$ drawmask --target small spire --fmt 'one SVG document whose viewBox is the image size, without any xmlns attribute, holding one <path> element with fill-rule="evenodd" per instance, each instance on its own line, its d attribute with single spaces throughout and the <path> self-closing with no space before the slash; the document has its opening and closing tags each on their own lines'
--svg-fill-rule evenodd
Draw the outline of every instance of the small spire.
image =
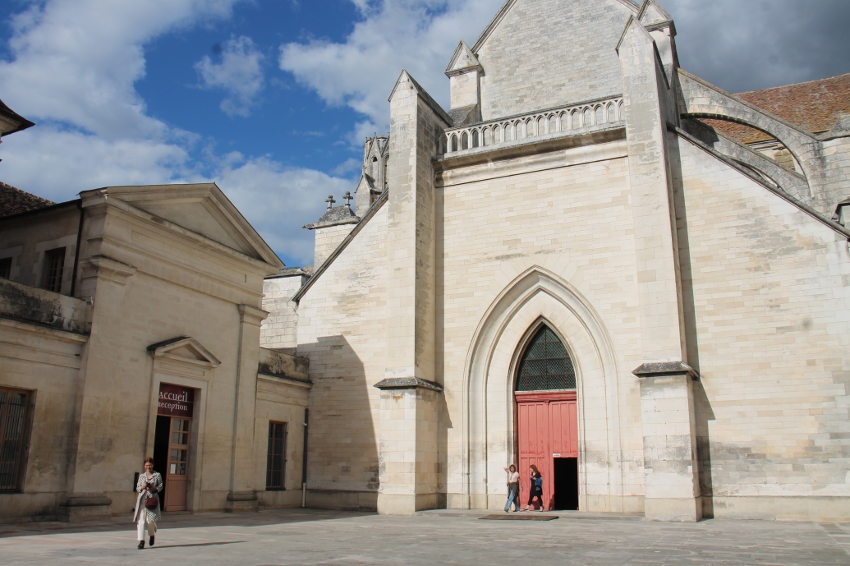
<svg viewBox="0 0 850 566">
<path fill-rule="evenodd" d="M 350 192 L 351 191 L 346 191 L 343 197 L 343 200 L 345 200 L 347 206 L 350 206 L 350 202 L 353 198 Z"/>
<path fill-rule="evenodd" d="M 326 201 L 328 204 L 327 208 L 330 209 L 331 209 L 333 205 L 336 201 L 334 200 L 333 195 L 328 195 Z"/>
</svg>

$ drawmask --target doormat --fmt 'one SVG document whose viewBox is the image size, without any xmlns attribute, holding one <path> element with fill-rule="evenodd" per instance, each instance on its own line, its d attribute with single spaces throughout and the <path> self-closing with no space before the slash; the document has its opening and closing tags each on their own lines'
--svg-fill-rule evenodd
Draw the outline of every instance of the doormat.
<svg viewBox="0 0 850 566">
<path fill-rule="evenodd" d="M 533 513 L 522 514 L 514 513 L 506 513 L 504 514 L 495 514 L 482 516 L 478 519 L 491 520 L 507 520 L 530 521 L 547 521 L 560 518 L 555 515 L 545 515 Z"/>
</svg>

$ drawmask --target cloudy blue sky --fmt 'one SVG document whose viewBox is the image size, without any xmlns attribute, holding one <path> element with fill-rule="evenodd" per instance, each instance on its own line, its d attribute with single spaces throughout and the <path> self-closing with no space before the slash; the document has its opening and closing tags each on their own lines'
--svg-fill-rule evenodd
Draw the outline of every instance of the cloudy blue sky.
<svg viewBox="0 0 850 566">
<path fill-rule="evenodd" d="M 312 234 L 300 227 L 321 215 L 326 194 L 340 195 L 357 182 L 363 138 L 388 131 L 387 97 L 401 68 L 406 68 L 445 107 L 449 84 L 442 73 L 459 39 L 472 44 L 505 1 L 497 0 L 3 0 L 7 15 L 0 25 L 0 99 L 38 126 L 5 138 L 0 149 L 0 180 L 57 202 L 72 200 L 79 191 L 110 185 L 215 181 L 289 266 L 312 263 Z M 850 0 L 661 0 L 676 23 L 681 66 L 730 91 L 741 92 L 850 72 Z"/>
</svg>

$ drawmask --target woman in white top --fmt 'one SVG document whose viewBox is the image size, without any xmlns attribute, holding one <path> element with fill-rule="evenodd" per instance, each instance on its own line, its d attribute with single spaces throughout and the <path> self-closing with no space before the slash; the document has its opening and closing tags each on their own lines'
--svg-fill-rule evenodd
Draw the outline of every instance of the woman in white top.
<svg viewBox="0 0 850 566">
<path fill-rule="evenodd" d="M 149 545 L 154 547 L 157 522 L 160 518 L 160 499 L 159 494 L 163 488 L 163 481 L 161 475 L 153 469 L 153 460 L 150 456 L 144 459 L 144 472 L 140 474 L 136 487 L 138 495 L 133 519 L 137 524 L 138 549 L 143 549 L 145 545 L 145 530 L 149 535 Z"/>
<path fill-rule="evenodd" d="M 504 468 L 507 473 L 507 483 L 508 493 L 507 500 L 504 507 L 504 512 L 509 512 L 512 504 L 515 512 L 519 510 L 518 500 L 519 492 L 519 484 L 520 476 L 515 465 L 511 464 L 510 466 Z"/>
</svg>

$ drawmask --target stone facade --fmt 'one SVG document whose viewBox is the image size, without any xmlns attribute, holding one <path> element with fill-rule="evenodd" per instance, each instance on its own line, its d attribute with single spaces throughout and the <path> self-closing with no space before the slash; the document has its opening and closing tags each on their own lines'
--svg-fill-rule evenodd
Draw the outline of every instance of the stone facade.
<svg viewBox="0 0 850 566">
<path fill-rule="evenodd" d="M 80 519 L 127 513 L 134 506 L 133 479 L 146 455 L 162 454 L 156 466 L 166 476 L 186 464 L 185 475 L 166 482 L 166 510 L 181 478 L 185 483 L 185 509 L 192 511 L 253 509 L 301 504 L 303 439 L 309 382 L 305 360 L 259 347 L 263 280 L 283 267 L 280 261 L 213 183 L 175 186 L 111 187 L 83 192 L 78 200 L 0 219 L 0 258 L 10 259 L 9 280 L 0 280 L 0 392 L 22 393 L 28 402 L 20 422 L 4 405 L 4 425 L 24 434 L 3 447 L 6 457 L 14 453 L 17 469 L 10 469 L 5 457 L 0 496 L 0 521 L 34 517 Z M 185 446 L 187 461 L 175 462 L 161 443 L 169 440 L 168 428 L 161 432 L 161 384 L 194 392 Z M 286 423 L 289 440 L 279 458 L 284 466 L 282 484 L 269 490 L 266 477 L 269 423 Z M 51 271 L 46 264 L 52 256 L 56 262 Z"/>
<path fill-rule="evenodd" d="M 535 329 L 544 323 L 561 339 L 576 369 L 578 509 L 601 512 L 637 512 L 658 520 L 694 520 L 707 516 L 834 520 L 850 518 L 847 346 L 850 259 L 846 223 L 850 172 L 847 130 L 839 123 L 826 134 L 807 131 L 678 69 L 673 21 L 655 1 L 510 0 L 472 48 L 459 44 L 447 68 L 453 106 L 445 111 L 404 71 L 390 94 L 391 135 L 379 155 L 386 160 L 386 181 L 378 196 L 366 174 L 356 189 L 358 222 L 292 297 L 297 353 L 309 359 L 311 375 L 308 500 L 313 505 L 407 513 L 424 508 L 500 508 L 504 501 L 504 466 L 520 458 L 514 388 L 520 358 Z M 735 119 L 765 130 L 796 158 L 801 170 L 792 172 L 695 119 Z"/>
</svg>

